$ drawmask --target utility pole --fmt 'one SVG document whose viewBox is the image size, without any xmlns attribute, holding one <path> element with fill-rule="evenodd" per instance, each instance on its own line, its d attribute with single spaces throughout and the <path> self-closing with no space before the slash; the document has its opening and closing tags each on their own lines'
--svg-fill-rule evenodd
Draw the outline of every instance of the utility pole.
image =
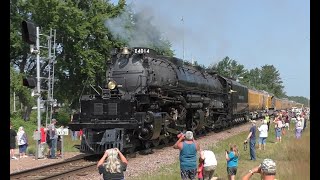
<svg viewBox="0 0 320 180">
<path fill-rule="evenodd" d="M 40 135 L 41 117 L 40 107 L 41 99 L 40 85 L 41 81 L 40 76 L 40 38 L 39 40 L 40 35 L 39 31 L 39 27 L 36 27 L 36 38 L 37 36 L 36 43 L 36 47 L 37 53 L 36 51 L 37 67 L 37 102 L 37 131 L 40 137 L 41 137 Z M 36 140 L 37 144 L 36 159 L 37 160 L 39 155 L 40 149 L 40 141 L 38 140 Z"/>
<path fill-rule="evenodd" d="M 33 94 L 37 97 L 37 132 L 34 133 L 34 140 L 36 140 L 36 152 L 35 159 L 38 160 L 39 156 L 43 156 L 41 150 L 40 138 L 41 116 L 40 105 L 41 107 L 41 91 L 40 84 L 41 86 L 40 67 L 40 35 L 44 35 L 40 33 L 39 27 L 34 25 L 32 22 L 28 21 L 22 21 L 22 36 L 23 40 L 29 44 L 30 44 L 30 51 L 32 54 L 36 54 L 36 71 L 37 77 L 35 78 L 31 77 L 23 79 L 23 85 L 28 87 L 32 89 L 36 87 L 36 93 Z M 51 42 L 52 36 L 50 30 L 50 36 L 46 36 L 48 40 L 48 49 L 51 49 Z M 34 44 L 36 45 L 35 50 L 34 48 Z"/>
<path fill-rule="evenodd" d="M 185 50 L 184 45 L 184 19 L 182 15 L 181 22 L 182 20 L 183 32 L 183 60 L 185 59 L 185 55 L 184 48 Z"/>
</svg>

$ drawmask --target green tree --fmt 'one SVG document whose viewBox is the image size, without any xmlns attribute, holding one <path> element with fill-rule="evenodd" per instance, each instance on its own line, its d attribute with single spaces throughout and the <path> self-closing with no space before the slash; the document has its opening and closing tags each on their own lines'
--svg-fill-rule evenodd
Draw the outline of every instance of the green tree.
<svg viewBox="0 0 320 180">
<path fill-rule="evenodd" d="M 53 118 L 57 119 L 58 121 L 59 127 L 60 125 L 67 126 L 70 121 L 70 118 L 72 113 L 69 107 L 66 106 L 64 107 L 59 108 L 59 110 L 53 114 Z"/>
<path fill-rule="evenodd" d="M 18 104 L 22 103 L 26 108 L 24 112 L 21 112 L 19 108 L 17 112 L 14 113 L 21 114 L 25 120 L 29 119 L 29 116 L 31 112 L 31 107 L 35 104 L 35 100 L 32 96 L 31 98 L 31 90 L 26 87 L 23 86 L 22 83 L 23 76 L 14 69 L 12 65 L 10 65 L 10 104 L 12 103 L 13 105 L 13 97 L 14 91 L 18 100 L 16 104 Z M 13 113 L 13 106 L 10 106 L 10 112 Z"/>
<path fill-rule="evenodd" d="M 227 56 L 226 57 L 217 63 L 214 64 L 209 67 L 209 69 L 213 69 L 213 70 L 217 71 L 217 73 L 223 76 L 228 77 L 235 79 L 236 79 L 239 77 L 243 77 L 245 74 L 246 70 L 245 70 L 243 65 L 237 63 L 239 62 L 235 61 L 237 60 L 231 59 Z"/>
<path fill-rule="evenodd" d="M 283 81 L 281 80 L 279 71 L 272 65 L 265 65 L 261 67 L 261 75 L 259 84 L 265 85 L 259 88 L 261 89 L 264 88 L 264 90 L 268 90 L 267 91 L 272 93 L 276 96 L 280 98 L 281 98 L 285 97 L 284 86 L 282 85 L 283 83 Z"/>
<path fill-rule="evenodd" d="M 245 73 L 243 73 L 243 78 L 239 81 L 242 83 L 246 85 L 250 88 L 261 89 L 265 88 L 261 86 L 263 86 L 260 82 L 261 74 L 261 70 L 259 68 L 255 68 L 248 71 L 247 69 Z"/>
<path fill-rule="evenodd" d="M 290 100 L 300 103 L 304 104 L 305 107 L 309 107 L 310 105 L 310 100 L 308 98 L 300 96 L 288 96 L 287 98 Z"/>
<path fill-rule="evenodd" d="M 267 91 L 267 92 L 271 93 L 280 98 L 286 97 L 285 93 L 283 90 L 284 86 L 282 85 L 283 83 L 280 77 L 280 73 L 279 72 L 273 65 L 265 65 L 260 68 L 262 69 L 256 68 L 252 69 L 244 73 L 243 80 L 242 78 L 241 82 L 246 85 L 250 88 Z"/>
<path fill-rule="evenodd" d="M 112 47 L 119 47 L 124 44 L 111 38 L 111 34 L 104 25 L 105 20 L 115 16 L 121 12 L 125 5 L 125 1 L 121 0 L 117 6 L 103 0 L 96 0 L 92 1 L 86 0 L 82 1 L 74 0 L 61 1 L 57 0 L 10 0 L 10 28 L 11 32 L 10 41 L 10 60 L 15 68 L 19 69 L 20 73 L 31 75 L 35 75 L 36 66 L 34 57 L 30 55 L 28 45 L 21 41 L 21 25 L 22 20 L 31 20 L 40 27 L 41 34 L 49 35 L 50 28 L 57 30 L 57 49 L 55 70 L 55 76 L 57 80 L 55 84 L 54 95 L 61 103 L 67 100 L 73 105 L 75 105 L 80 94 L 82 85 L 87 79 L 93 84 L 102 84 L 104 80 L 106 66 L 105 62 Z M 46 67 L 49 62 L 45 59 L 41 59 L 41 76 L 46 77 Z M 48 52 L 41 50 L 41 56 L 45 58 Z M 46 45 L 45 37 L 41 37 L 40 41 Z"/>
</svg>

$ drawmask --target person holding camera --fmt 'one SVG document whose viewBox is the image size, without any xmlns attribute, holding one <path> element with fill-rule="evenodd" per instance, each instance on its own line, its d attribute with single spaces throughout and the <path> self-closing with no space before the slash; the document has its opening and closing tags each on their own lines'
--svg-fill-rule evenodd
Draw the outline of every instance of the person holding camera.
<svg viewBox="0 0 320 180">
<path fill-rule="evenodd" d="M 251 121 L 252 125 L 252 128 L 251 126 L 250 131 L 245 141 L 243 142 L 246 143 L 247 143 L 250 138 L 250 160 L 256 160 L 255 148 L 256 140 L 256 122 L 257 121 L 253 120 Z"/>
<path fill-rule="evenodd" d="M 252 174 L 259 173 L 260 175 L 262 180 L 275 180 L 276 170 L 276 163 L 271 159 L 264 159 L 262 163 L 258 166 L 251 169 L 249 171 L 246 175 L 242 177 L 242 180 L 248 180 L 254 175 Z"/>
<path fill-rule="evenodd" d="M 97 166 L 100 175 L 102 174 L 104 180 L 111 180 L 109 179 L 116 180 L 124 180 L 124 171 L 126 171 L 127 166 L 128 162 L 127 160 L 118 148 L 114 148 L 110 149 L 107 149 L 101 159 L 98 161 Z"/>
<path fill-rule="evenodd" d="M 178 137 L 178 141 L 174 144 L 173 148 L 175 149 L 179 149 L 180 151 L 179 159 L 180 161 L 180 170 L 181 178 L 184 180 L 190 179 L 191 180 L 195 180 L 197 177 L 197 151 L 201 150 L 200 149 L 200 146 L 196 142 L 193 137 L 193 133 L 192 131 L 188 131 L 184 134 L 179 134 Z"/>
<path fill-rule="evenodd" d="M 236 145 L 232 145 L 231 147 L 230 145 L 230 151 L 226 150 L 225 155 L 227 163 L 227 167 L 228 179 L 231 180 L 235 180 L 235 176 L 237 172 L 238 162 L 239 153 Z"/>
<path fill-rule="evenodd" d="M 276 143 L 278 142 L 281 143 L 281 139 L 282 127 L 283 125 L 281 116 L 280 115 L 276 118 L 275 118 L 274 122 L 275 124 L 276 140 L 277 140 Z"/>
</svg>

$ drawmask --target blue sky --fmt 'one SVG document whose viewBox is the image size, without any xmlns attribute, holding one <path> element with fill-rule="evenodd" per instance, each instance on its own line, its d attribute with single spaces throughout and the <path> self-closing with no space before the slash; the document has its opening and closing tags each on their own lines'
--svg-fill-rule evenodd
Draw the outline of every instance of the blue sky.
<svg viewBox="0 0 320 180">
<path fill-rule="evenodd" d="M 141 12 L 153 19 L 153 23 L 172 43 L 172 47 L 177 57 L 183 58 L 183 45 L 184 43 L 185 59 L 193 59 L 206 66 L 216 63 L 227 56 L 245 66 L 248 70 L 268 64 L 273 65 L 279 70 L 285 89 L 286 94 L 290 96 L 302 96 L 310 98 L 310 2 L 301 0 L 265 0 L 261 1 L 253 0 L 175 0 L 128 0 L 127 3 L 133 3 L 135 11 Z M 110 0 L 116 4 L 119 0 Z M 185 21 L 180 21 L 182 16 Z"/>
</svg>

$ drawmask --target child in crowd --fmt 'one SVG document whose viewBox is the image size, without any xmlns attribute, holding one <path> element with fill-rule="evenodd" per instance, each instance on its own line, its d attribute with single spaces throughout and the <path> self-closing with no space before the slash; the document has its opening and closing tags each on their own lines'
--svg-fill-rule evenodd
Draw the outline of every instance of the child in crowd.
<svg viewBox="0 0 320 180">
<path fill-rule="evenodd" d="M 204 162 L 201 158 L 202 157 L 199 157 L 199 161 L 197 173 L 198 173 L 198 180 L 203 180 L 203 176 Z"/>
<path fill-rule="evenodd" d="M 230 151 L 227 151 L 227 149 L 225 154 L 226 158 L 227 164 L 227 169 L 228 179 L 231 180 L 235 180 L 235 177 L 237 172 L 238 164 L 238 160 L 239 154 L 238 149 L 236 145 L 232 145 L 231 147 L 230 145 Z"/>
</svg>

